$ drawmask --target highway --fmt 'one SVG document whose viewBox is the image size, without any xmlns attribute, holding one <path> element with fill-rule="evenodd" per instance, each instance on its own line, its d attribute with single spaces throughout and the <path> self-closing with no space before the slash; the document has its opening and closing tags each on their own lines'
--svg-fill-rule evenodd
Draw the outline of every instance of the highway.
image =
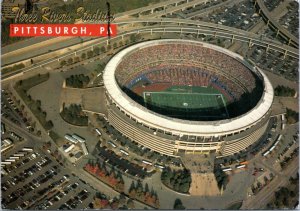
<svg viewBox="0 0 300 211">
<path fill-rule="evenodd" d="M 178 4 L 182 2 L 188 2 L 185 0 L 167 0 L 169 1 L 165 1 L 155 4 L 140 8 L 139 8 L 132 10 L 116 14 L 116 19 L 118 19 L 125 16 L 129 16 L 138 14 L 144 12 L 149 11 L 153 11 L 153 13 L 155 9 L 161 8 L 165 8 L 170 5 L 174 5 Z"/>
<path fill-rule="evenodd" d="M 262 12 L 262 15 L 265 19 L 267 23 L 267 24 L 271 24 L 277 32 L 277 34 L 281 33 L 286 40 L 295 47 L 297 48 L 299 47 L 299 43 L 298 38 L 297 38 L 288 31 L 275 20 L 274 19 L 266 7 L 263 1 L 261 0 L 256 0 L 255 2 L 255 6 L 257 6 L 261 15 Z"/>
<path fill-rule="evenodd" d="M 202 34 L 231 39 L 234 39 L 242 42 L 251 43 L 251 45 L 255 45 L 281 52 L 294 58 L 298 58 L 298 50 L 286 45 L 268 42 L 259 38 L 254 35 L 250 40 L 247 36 L 234 32 L 229 32 L 221 30 L 221 31 L 209 29 L 203 29 L 196 27 L 183 27 L 177 26 L 171 25 L 173 26 L 164 26 L 160 27 L 154 26 L 143 27 L 138 30 L 136 29 L 124 32 L 113 38 L 112 40 L 116 39 L 120 39 L 122 36 L 126 36 L 131 34 L 142 33 L 151 33 L 149 34 L 158 33 L 170 33 L 193 34 L 198 35 Z M 88 50 L 91 50 L 93 46 L 98 46 L 101 44 L 106 44 L 107 40 L 105 38 L 101 38 L 96 40 L 97 42 L 91 45 L 66 54 L 62 55 L 58 57 L 49 56 L 50 59 L 48 59 L 30 66 L 13 72 L 8 73 L 2 76 L 2 82 L 8 80 L 16 74 L 29 71 L 51 63 L 56 62 L 60 59 L 68 58 L 76 53 L 81 53 Z"/>
<path fill-rule="evenodd" d="M 272 50 L 280 52 L 287 56 L 298 59 L 299 55 L 298 49 L 298 38 L 297 43 L 289 36 L 279 28 L 277 29 L 291 40 L 291 45 L 286 45 L 274 40 L 253 33 L 222 25 L 211 23 L 184 19 L 168 18 L 156 18 L 159 16 L 172 13 L 176 11 L 185 9 L 189 7 L 206 2 L 206 0 L 170 0 L 164 2 L 133 10 L 122 13 L 116 15 L 117 18 L 115 23 L 121 28 L 121 26 L 130 26 L 119 31 L 118 36 L 111 38 L 111 41 L 120 40 L 127 36 L 134 34 L 174 33 L 187 35 L 192 34 L 196 36 L 203 35 L 213 36 L 216 38 L 224 38 L 248 43 L 250 48 L 254 45 L 263 47 L 268 50 Z M 58 59 L 66 59 L 76 53 L 80 54 L 96 46 L 107 45 L 107 38 L 88 38 L 70 37 L 68 38 L 60 37 L 39 39 L 17 44 L 18 47 L 7 46 L 3 52 L 4 54 L 1 56 L 2 64 L 6 65 L 36 57 L 44 54 L 48 58 L 25 68 L 2 76 L 2 82 L 8 81 L 31 70 L 37 70 L 41 67 L 58 62 Z M 266 204 L 274 197 L 274 192 L 281 186 L 287 185 L 289 176 L 294 174 L 298 171 L 296 158 L 283 173 L 278 173 L 272 182 L 257 194 L 246 200 L 241 209 L 257 209 Z M 81 178 L 88 178 L 89 184 L 96 184 L 96 188 L 104 189 L 106 194 L 112 190 L 101 183 L 100 183 L 81 169 L 80 174 Z M 128 18 L 129 15 L 135 15 L 140 14 L 140 18 Z M 78 173 L 76 168 L 69 165 L 68 169 Z M 150 15 L 141 16 L 141 13 L 150 11 Z M 228 0 L 228 1 L 214 7 L 218 7 L 226 3 L 236 1 L 234 0 Z M 157 8 L 163 8 L 163 10 L 155 12 Z M 48 138 L 44 130 L 43 136 Z M 112 195 L 119 195 L 113 191 Z M 35 42 L 40 39 L 41 43 Z M 259 0 L 255 2 L 263 2 Z M 272 24 L 274 23 L 268 18 Z M 52 56 L 57 54 L 60 56 Z M 144 205 L 140 204 L 141 208 Z M 273 22 L 278 25 L 276 21 Z"/>
<path fill-rule="evenodd" d="M 184 19 L 164 18 L 155 18 L 151 19 L 145 18 L 133 18 L 129 19 L 126 19 L 116 22 L 119 26 L 123 26 L 127 24 L 143 24 L 132 27 L 133 29 L 126 31 L 126 29 L 122 32 L 120 31 L 118 36 L 111 39 L 119 38 L 121 34 L 124 36 L 129 34 L 141 32 L 149 32 L 156 33 L 158 28 L 157 25 L 160 25 L 161 31 L 167 33 L 169 32 L 192 33 L 209 35 L 213 35 L 217 37 L 220 37 L 237 40 L 248 43 L 252 45 L 256 45 L 260 46 L 280 52 L 291 57 L 298 58 L 298 49 L 292 47 L 256 34 L 218 24 L 204 22 L 200 21 L 188 20 Z M 71 39 L 67 42 L 64 40 L 56 40 L 56 44 L 51 46 L 51 51 L 47 47 L 43 48 L 36 46 L 37 50 L 33 49 L 29 46 L 27 47 L 31 49 L 30 54 L 26 53 L 22 53 L 19 57 L 12 53 L 4 54 L 1 58 L 3 62 L 8 61 L 13 63 L 31 58 L 40 55 L 44 53 L 53 52 L 59 49 L 63 49 L 68 48 L 71 42 L 73 45 L 83 44 L 77 48 L 85 47 L 86 43 L 82 44 L 81 39 L 76 37 Z M 92 43 L 100 44 L 101 42 L 107 38 L 94 38 Z M 148 26 L 150 23 L 157 24 L 152 26 Z M 171 32 L 171 30 L 172 26 L 173 28 Z"/>
<path fill-rule="evenodd" d="M 184 10 L 190 7 L 194 7 L 200 4 L 206 3 L 208 1 L 206 0 L 195 0 L 191 1 L 191 0 L 189 1 L 187 0 L 187 3 L 176 6 L 169 8 L 167 8 L 162 11 L 157 12 L 146 16 L 149 18 L 158 17 L 159 15 L 159 17 L 166 14 L 171 14 L 179 10 Z"/>
<path fill-rule="evenodd" d="M 223 30 L 228 32 L 223 32 L 223 33 L 230 34 L 235 39 L 238 37 L 243 38 L 248 42 L 249 40 L 256 41 L 264 45 L 265 46 L 273 47 L 277 47 L 278 49 L 290 51 L 297 54 L 297 59 L 298 57 L 298 50 L 292 47 L 273 40 L 253 33 L 238 29 L 218 24 L 210 23 L 202 21 L 197 21 L 184 19 L 166 18 L 157 18 L 153 19 L 145 18 L 134 18 L 136 19 L 130 18 L 132 19 L 127 19 L 120 21 L 117 22 L 118 25 L 131 23 L 142 23 L 148 25 L 146 24 L 153 23 L 158 23 L 163 24 L 167 23 L 178 24 L 178 28 L 182 28 L 179 26 L 184 25 L 191 26 L 191 25 L 195 26 L 200 29 L 204 28 L 211 31 L 211 32 L 222 33 Z"/>
<path fill-rule="evenodd" d="M 220 8 L 224 7 L 228 7 L 232 5 L 237 4 L 244 1 L 245 0 L 227 0 L 219 4 L 212 6 L 209 7 L 204 9 L 198 10 L 194 12 L 190 13 L 189 12 L 186 16 L 187 19 L 190 19 L 197 16 L 202 16 L 206 15 L 211 12 L 212 12 L 217 9 Z"/>
<path fill-rule="evenodd" d="M 91 40 L 96 38 L 88 37 L 49 37 L 37 37 L 22 41 L 21 42 L 6 46 L 2 50 L 1 61 L 2 59 L 2 66 L 12 64 L 16 62 L 15 57 L 17 57 L 20 61 L 43 54 L 44 53 L 71 46 Z M 122 20 L 123 18 L 127 18 L 131 15 L 138 14 L 145 11 L 152 10 L 163 7 L 165 8 L 170 5 L 176 5 L 171 8 L 143 16 L 144 17 L 155 17 L 174 12 L 180 10 L 182 10 L 196 4 L 196 5 L 207 1 L 208 0 L 171 0 L 162 2 L 148 6 L 116 14 L 116 20 Z"/>
<path fill-rule="evenodd" d="M 214 36 L 227 38 L 249 43 L 249 46 L 256 45 L 262 46 L 273 50 L 282 52 L 286 56 L 290 56 L 298 59 L 298 50 L 290 46 L 282 44 L 280 42 L 269 39 L 250 32 L 248 32 L 231 27 L 205 22 L 184 19 L 156 18 L 155 17 L 170 13 L 190 7 L 194 5 L 206 3 L 209 0 L 168 0 L 170 1 L 163 2 L 117 14 L 117 18 L 115 24 L 119 24 L 119 29 L 126 24 L 140 23 L 146 25 L 150 23 L 155 24 L 177 24 L 179 29 L 181 30 L 181 25 L 196 26 L 199 28 L 199 32 L 208 28 L 214 33 Z M 66 53 L 67 48 L 74 50 L 74 47 L 78 49 L 89 45 L 90 44 L 103 40 L 103 38 L 75 37 L 58 37 L 54 38 L 36 38 L 36 40 L 42 42 L 36 42 L 33 38 L 27 41 L 23 41 L 4 48 L 4 54 L 1 55 L 2 64 L 3 68 L 7 65 L 12 64 L 33 58 L 44 54 L 48 54 L 48 58 L 52 58 L 58 55 L 52 53 L 60 49 L 64 49 L 65 50 L 57 53 L 62 54 Z M 157 8 L 162 8 L 160 7 L 166 8 L 161 11 L 153 13 L 149 15 L 141 16 L 141 18 L 128 18 L 129 15 L 139 14 L 146 11 Z M 147 29 L 142 26 L 135 26 L 136 30 L 144 31 Z M 230 34 L 219 33 L 221 29 L 230 32 Z M 224 3 L 231 3 L 235 2 L 234 0 L 230 0 Z M 182 33 L 186 33 L 186 28 L 182 28 Z M 120 29 L 119 34 L 126 35 L 126 32 L 123 33 Z M 163 30 L 168 34 L 168 27 Z M 224 4 L 222 3 L 213 7 L 218 7 Z M 74 46 L 79 44 L 83 45 L 76 47 Z M 155 33 L 155 27 L 152 33 Z M 167 7 L 171 5 L 171 9 Z M 213 34 L 208 32 L 208 35 Z"/>
</svg>

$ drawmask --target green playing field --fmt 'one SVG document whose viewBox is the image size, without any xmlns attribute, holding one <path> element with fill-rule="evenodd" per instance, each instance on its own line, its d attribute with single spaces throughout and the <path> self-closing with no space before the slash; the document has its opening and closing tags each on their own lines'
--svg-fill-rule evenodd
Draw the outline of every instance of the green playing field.
<svg viewBox="0 0 300 211">
<path fill-rule="evenodd" d="M 226 101 L 221 93 L 216 90 L 212 88 L 203 87 L 173 86 L 162 92 L 144 92 L 143 95 L 145 103 L 147 107 L 151 108 L 155 107 L 154 111 L 155 110 L 165 110 L 165 113 L 170 115 L 174 117 L 186 116 L 190 114 L 193 115 L 208 117 L 228 116 L 226 108 Z"/>
</svg>

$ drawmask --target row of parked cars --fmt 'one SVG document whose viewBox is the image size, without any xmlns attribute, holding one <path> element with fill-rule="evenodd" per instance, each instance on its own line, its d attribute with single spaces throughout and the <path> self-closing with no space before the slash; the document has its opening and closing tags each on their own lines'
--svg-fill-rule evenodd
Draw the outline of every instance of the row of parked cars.
<svg viewBox="0 0 300 211">
<path fill-rule="evenodd" d="M 90 193 L 86 190 L 83 190 L 80 192 L 75 196 L 71 198 L 59 207 L 59 209 L 69 209 L 69 210 L 77 208 L 78 205 L 83 203 L 83 201 L 87 199 Z"/>
</svg>

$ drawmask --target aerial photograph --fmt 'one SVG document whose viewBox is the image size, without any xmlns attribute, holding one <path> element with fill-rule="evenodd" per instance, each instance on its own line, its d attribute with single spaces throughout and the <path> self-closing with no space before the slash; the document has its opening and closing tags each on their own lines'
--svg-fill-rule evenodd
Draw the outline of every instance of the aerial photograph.
<svg viewBox="0 0 300 211">
<path fill-rule="evenodd" d="M 167 210 L 299 210 L 299 0 L 2 0 L 1 5 L 1 210 L 60 210 L 129 209 L 144 210 L 148 209 Z"/>
</svg>

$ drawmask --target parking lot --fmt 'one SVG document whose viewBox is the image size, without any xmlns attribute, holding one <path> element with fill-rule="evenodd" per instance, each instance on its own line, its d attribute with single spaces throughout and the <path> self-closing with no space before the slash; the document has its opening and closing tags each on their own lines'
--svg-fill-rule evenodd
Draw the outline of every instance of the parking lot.
<svg viewBox="0 0 300 211">
<path fill-rule="evenodd" d="M 32 129 L 26 117 L 24 117 L 22 112 L 18 105 L 18 103 L 14 101 L 14 98 L 11 92 L 7 90 L 2 89 L 1 96 L 1 117 L 8 119 L 16 124 L 21 127 L 24 128 L 32 130 Z"/>
<path fill-rule="evenodd" d="M 2 199 L 2 208 L 9 209 L 77 209 L 82 209 L 90 207 L 96 192 L 92 187 L 86 184 L 75 175 L 68 173 L 54 158 L 51 154 L 42 150 L 42 143 L 33 142 L 27 138 L 25 140 L 15 145 L 4 153 L 1 158 L 2 162 L 2 179 L 1 183 Z M 15 157 L 14 161 L 5 163 L 4 160 L 11 157 Z"/>
<path fill-rule="evenodd" d="M 140 160 L 145 159 L 149 160 L 153 163 L 163 163 L 170 166 L 177 168 L 181 168 L 182 166 L 181 160 L 179 158 L 169 157 L 165 155 L 152 151 L 144 146 L 140 145 L 135 142 L 124 136 L 118 131 L 109 124 L 103 117 L 99 117 L 97 122 L 100 126 L 105 132 L 104 136 L 108 136 L 108 140 L 109 139 L 115 140 L 115 142 L 118 146 L 122 146 L 123 147 L 129 152 L 129 156 L 133 158 L 134 159 L 136 158 Z"/>
<path fill-rule="evenodd" d="M 249 30 L 252 27 L 260 20 L 260 16 L 256 14 L 256 11 L 254 7 L 252 2 L 248 1 L 243 1 L 242 3 L 236 4 L 232 6 L 228 6 L 221 10 L 217 10 L 214 12 L 205 17 L 195 17 L 192 19 L 197 20 L 202 20 L 228 26 L 237 28 L 245 30 Z"/>
<path fill-rule="evenodd" d="M 117 156 L 113 151 L 108 149 L 104 147 L 100 147 L 98 144 L 95 151 L 98 153 L 97 159 L 98 157 L 103 161 L 104 161 L 114 167 L 124 172 L 133 176 L 135 176 L 142 179 L 146 177 L 147 175 L 146 169 L 136 164 L 131 163 L 127 160 L 122 158 L 122 157 Z"/>
<path fill-rule="evenodd" d="M 294 2 L 290 2 L 289 6 L 287 8 L 289 12 L 287 13 L 282 17 L 281 17 L 279 21 L 281 25 L 286 28 L 289 32 L 291 32 L 294 36 L 299 37 L 299 13 L 298 8 L 299 6 L 297 2 L 295 0 Z"/>
<path fill-rule="evenodd" d="M 285 57 L 287 58 L 283 59 L 283 54 L 273 51 L 269 50 L 267 53 L 262 47 L 254 46 L 253 47 L 248 53 L 250 59 L 254 61 L 258 66 L 264 70 L 267 70 L 274 73 L 278 75 L 281 75 L 290 80 L 295 81 L 298 77 L 298 60 L 290 57 Z M 272 33 L 271 30 L 270 33 Z"/>
</svg>

